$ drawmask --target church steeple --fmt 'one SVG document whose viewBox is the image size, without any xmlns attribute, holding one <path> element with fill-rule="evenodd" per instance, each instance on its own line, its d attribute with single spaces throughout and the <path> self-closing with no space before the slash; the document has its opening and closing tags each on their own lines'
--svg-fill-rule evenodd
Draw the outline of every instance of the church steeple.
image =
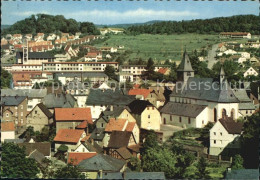
<svg viewBox="0 0 260 180">
<path fill-rule="evenodd" d="M 180 81 L 184 81 L 184 82 L 188 80 L 189 77 L 194 77 L 194 71 L 192 67 L 191 62 L 187 53 L 186 48 L 185 47 L 185 51 L 184 51 L 182 60 L 178 68 L 177 69 L 177 80 Z"/>
<path fill-rule="evenodd" d="M 220 84 L 222 84 L 225 78 L 225 73 L 223 65 L 222 64 L 220 71 L 220 76 L 219 74 L 220 78 Z"/>
</svg>

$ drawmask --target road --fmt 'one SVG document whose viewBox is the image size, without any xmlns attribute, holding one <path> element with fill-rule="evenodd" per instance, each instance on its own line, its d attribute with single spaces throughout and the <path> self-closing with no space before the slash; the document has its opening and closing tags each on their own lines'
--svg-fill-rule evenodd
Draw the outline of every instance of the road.
<svg viewBox="0 0 260 180">
<path fill-rule="evenodd" d="M 214 44 L 212 47 L 212 49 L 208 51 L 208 56 L 206 60 L 208 60 L 208 68 L 211 69 L 212 69 L 213 65 L 218 61 L 215 59 L 217 48 L 218 50 L 218 44 Z"/>
</svg>

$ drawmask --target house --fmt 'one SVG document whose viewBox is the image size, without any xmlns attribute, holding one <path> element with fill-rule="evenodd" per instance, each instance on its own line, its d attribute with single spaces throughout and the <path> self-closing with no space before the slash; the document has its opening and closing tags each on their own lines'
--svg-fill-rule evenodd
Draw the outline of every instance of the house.
<svg viewBox="0 0 260 180">
<path fill-rule="evenodd" d="M 8 44 L 4 44 L 6 45 L 1 45 L 1 48 L 4 52 L 4 54 L 10 54 L 11 52 L 11 46 Z"/>
<path fill-rule="evenodd" d="M 67 146 L 68 146 L 68 152 L 73 152 L 81 143 L 81 139 L 83 139 L 86 135 L 85 131 L 84 130 L 72 129 L 60 129 L 56 134 L 55 139 L 54 137 L 55 147 L 55 151 L 63 144 Z"/>
<path fill-rule="evenodd" d="M 54 112 L 55 118 L 56 128 L 56 132 L 57 132 L 61 129 L 74 129 L 83 122 L 87 122 L 86 125 L 86 126 L 89 124 L 93 124 L 92 119 L 91 112 L 90 108 L 55 108 Z"/>
<path fill-rule="evenodd" d="M 27 57 L 26 54 L 23 52 L 17 52 L 16 55 L 16 63 L 19 64 L 23 64 L 40 65 L 45 62 L 54 62 L 55 59 L 54 56 L 47 52 L 28 52 L 28 53 Z"/>
<path fill-rule="evenodd" d="M 43 103 L 52 113 L 54 110 L 54 108 L 73 108 L 78 106 L 77 103 L 76 99 L 73 96 L 69 94 L 59 93 L 48 93 L 43 99 Z M 54 89 L 51 90 L 54 91 Z"/>
<path fill-rule="evenodd" d="M 13 72 L 12 75 L 12 82 L 13 80 L 12 88 L 15 89 L 31 89 L 33 86 L 31 81 L 31 77 L 30 74 L 26 73 L 19 73 Z"/>
<path fill-rule="evenodd" d="M 158 73 L 160 73 L 164 75 L 169 75 L 170 71 L 170 69 L 168 68 L 160 68 L 158 71 Z"/>
<path fill-rule="evenodd" d="M 71 56 L 67 53 L 63 54 L 58 54 L 54 55 L 55 58 L 54 62 L 66 62 L 66 61 L 71 59 Z"/>
<path fill-rule="evenodd" d="M 26 127 L 26 123 L 27 105 L 27 97 L 23 96 L 2 96 L 1 99 L 2 115 L 2 120 L 5 121 L 10 121 L 15 123 L 16 130 L 19 130 L 16 128 L 21 128 Z"/>
<path fill-rule="evenodd" d="M 246 119 L 246 116 L 250 116 L 254 113 L 256 108 L 255 108 L 254 104 L 250 98 L 248 96 L 245 87 L 244 89 L 240 88 L 241 89 L 233 89 L 233 92 L 235 96 L 236 96 L 239 101 L 239 115 L 237 116 L 242 117 L 245 119 Z"/>
<path fill-rule="evenodd" d="M 250 59 L 250 53 L 246 52 L 238 52 L 238 54 L 242 55 L 240 56 L 245 58 L 247 59 Z"/>
<path fill-rule="evenodd" d="M 42 102 L 43 98 L 47 95 L 47 89 L 22 89 L 24 90 L 18 89 L 2 89 L 1 92 L 1 96 L 17 96 L 15 95 L 22 96 L 27 96 L 28 100 L 27 109 L 27 111 L 31 111 L 35 106 L 41 102 Z"/>
<path fill-rule="evenodd" d="M 43 103 L 39 103 L 28 113 L 26 117 L 27 117 L 27 127 L 32 126 L 34 129 L 34 131 L 38 131 L 41 132 L 44 127 L 49 127 L 53 122 L 53 115 L 49 110 Z"/>
<path fill-rule="evenodd" d="M 200 78 L 194 77 L 194 73 L 188 56 L 185 50 L 181 65 L 182 63 L 185 66 L 179 66 L 177 70 L 177 80 L 176 85 L 170 96 L 171 105 L 164 105 L 167 107 L 175 106 L 184 108 L 186 106 L 192 108 L 196 114 L 192 114 L 192 116 L 201 114 L 198 112 L 201 111 L 205 115 L 203 119 L 200 119 L 200 127 L 202 127 L 208 122 L 215 122 L 219 119 L 223 118 L 227 116 L 237 120 L 239 112 L 239 101 L 234 94 L 234 93 L 227 81 L 225 73 L 222 66 L 219 77 L 219 80 L 215 80 L 212 78 Z M 179 118 L 179 122 L 185 123 L 189 122 L 188 118 L 191 114 L 190 115 L 189 109 L 187 109 L 185 114 L 181 114 L 176 111 L 174 111 Z M 166 119 L 166 122 L 171 122 L 171 116 L 167 115 L 168 119 Z M 192 121 L 192 117 L 190 117 L 191 124 L 196 122 Z M 182 121 L 184 117 L 186 120 Z M 202 123 L 204 119 L 204 125 Z M 208 113 L 205 112 L 208 111 Z M 164 121 L 164 119 L 161 120 Z"/>
<path fill-rule="evenodd" d="M 117 48 L 111 47 L 102 47 L 99 49 L 103 52 L 108 52 L 113 53 L 117 52 Z"/>
<path fill-rule="evenodd" d="M 184 104 L 180 103 L 168 102 L 160 111 L 162 115 L 161 114 L 163 124 L 170 124 L 175 126 L 179 126 L 184 128 L 188 128 L 192 127 L 197 128 L 203 128 L 208 122 L 209 121 L 207 117 L 208 115 L 208 110 L 207 106 L 203 105 L 191 104 Z"/>
<path fill-rule="evenodd" d="M 29 142 L 26 142 L 22 143 L 18 143 L 18 146 L 23 147 L 25 147 L 25 154 L 27 157 L 31 155 L 31 153 L 32 153 L 36 150 L 43 154 L 46 158 L 50 158 L 51 156 L 51 143 L 47 142 L 35 142 L 31 143 Z"/>
<path fill-rule="evenodd" d="M 89 93 L 89 95 L 86 102 L 86 106 L 91 108 L 91 112 L 93 120 L 94 120 L 98 119 L 102 111 L 106 110 L 108 107 L 111 108 L 118 106 L 124 106 L 128 104 L 134 100 L 134 96 L 124 95 L 122 91 L 118 89 L 112 90 L 114 89 L 91 89 Z"/>
<path fill-rule="evenodd" d="M 100 179 L 135 179 L 135 180 L 139 179 L 141 180 L 146 179 L 150 179 L 165 180 L 165 173 L 163 172 L 125 172 L 121 173 L 121 172 L 112 173 L 108 172 L 110 173 L 103 173 L 101 177 L 100 175 Z"/>
<path fill-rule="evenodd" d="M 251 76 L 258 76 L 259 73 L 252 67 L 251 67 L 247 70 L 246 71 L 244 74 L 244 77 Z"/>
<path fill-rule="evenodd" d="M 149 101 L 139 100 L 135 100 L 130 103 L 126 106 L 130 109 L 130 112 L 135 118 L 140 129 L 141 128 L 155 130 L 160 130 L 160 128 L 161 118 L 160 113 L 155 106 L 150 103 Z"/>
<path fill-rule="evenodd" d="M 102 60 L 102 53 L 98 52 L 88 52 L 86 56 L 85 54 L 85 61 L 89 61 L 96 62 Z"/>
<path fill-rule="evenodd" d="M 26 34 L 25 37 L 27 40 L 27 41 L 31 41 L 33 37 L 33 35 L 31 34 Z"/>
<path fill-rule="evenodd" d="M 223 53 L 227 55 L 232 55 L 237 54 L 237 52 L 231 49 L 229 49 L 223 52 Z"/>
<path fill-rule="evenodd" d="M 217 155 L 222 154 L 225 152 L 229 154 L 233 153 L 238 151 L 240 147 L 240 142 L 239 138 L 242 132 L 243 124 L 244 123 L 239 122 L 235 122 L 235 121 L 229 118 L 223 118 L 218 121 L 215 124 L 210 130 L 210 143 L 209 154 L 212 155 Z"/>
<path fill-rule="evenodd" d="M 20 34 L 14 34 L 12 37 L 13 40 L 22 40 L 22 35 Z"/>
<path fill-rule="evenodd" d="M 253 58 L 250 58 L 250 62 L 253 63 L 259 62 L 259 59 L 255 57 L 251 57 Z"/>
<path fill-rule="evenodd" d="M 126 162 L 112 157 L 107 155 L 99 154 L 97 154 L 97 155 L 87 159 L 81 161 L 77 166 L 79 170 L 80 171 L 85 174 L 86 178 L 93 179 L 97 179 L 102 173 L 111 172 L 123 172 L 125 169 Z"/>
<path fill-rule="evenodd" d="M 47 36 L 47 41 L 51 41 L 55 40 L 56 36 L 56 34 L 52 33 Z"/>
<path fill-rule="evenodd" d="M 129 82 L 133 82 L 134 80 L 134 75 L 130 73 L 126 72 L 119 72 L 118 75 L 118 80 L 119 82 L 123 82 L 123 83 L 128 81 Z"/>
<path fill-rule="evenodd" d="M 67 164 L 77 165 L 82 161 L 86 159 L 88 159 L 92 157 L 97 155 L 97 153 L 95 152 L 70 152 L 68 153 Z"/>
<path fill-rule="evenodd" d="M 92 133 L 91 134 L 87 134 L 81 141 L 81 144 L 76 148 L 74 152 L 90 152 L 103 153 L 103 151 L 102 147 L 98 144 L 92 139 L 91 138 Z"/>
<path fill-rule="evenodd" d="M 220 43 L 218 46 L 219 51 L 222 52 L 226 51 L 227 49 L 224 43 Z"/>
<path fill-rule="evenodd" d="M 7 39 L 3 37 L 2 39 L 1 37 L 1 47 L 3 45 L 7 45 L 8 44 L 8 40 Z"/>
<path fill-rule="evenodd" d="M 6 122 L 1 122 L 1 140 L 2 144 L 6 139 L 15 139 L 15 127 L 14 122 L 10 121 L 4 121 Z"/>
</svg>

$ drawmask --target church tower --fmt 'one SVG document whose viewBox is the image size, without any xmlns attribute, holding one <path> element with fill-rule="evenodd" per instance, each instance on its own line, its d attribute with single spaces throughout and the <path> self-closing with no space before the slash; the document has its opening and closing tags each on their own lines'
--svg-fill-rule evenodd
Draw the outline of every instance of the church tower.
<svg viewBox="0 0 260 180">
<path fill-rule="evenodd" d="M 225 73 L 223 65 L 221 66 L 220 75 L 220 84 L 222 84 L 224 82 L 225 78 Z"/>
<path fill-rule="evenodd" d="M 178 68 L 177 69 L 177 81 L 179 81 L 188 82 L 186 81 L 190 78 L 188 77 L 194 77 L 194 71 L 191 64 L 189 57 L 186 51 L 186 49 L 185 49 L 182 60 Z"/>
</svg>

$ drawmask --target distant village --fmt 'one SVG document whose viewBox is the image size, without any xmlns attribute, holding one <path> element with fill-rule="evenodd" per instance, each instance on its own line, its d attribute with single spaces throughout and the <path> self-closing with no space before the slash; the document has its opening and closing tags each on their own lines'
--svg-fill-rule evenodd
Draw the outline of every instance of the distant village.
<svg viewBox="0 0 260 180">
<path fill-rule="evenodd" d="M 12 142 L 26 149 L 26 157 L 34 159 L 44 167 L 43 159 L 55 159 L 58 167 L 70 164 L 79 167 L 80 171 L 89 179 L 133 179 L 140 178 L 165 179 L 165 172 L 129 172 L 129 162 L 133 157 L 142 160 L 141 153 L 147 135 L 151 130 L 155 133 L 159 143 L 163 145 L 176 132 L 192 128 L 203 129 L 210 123 L 214 124 L 209 130 L 209 145 L 195 148 L 189 145 L 184 146 L 185 150 L 193 153 L 198 157 L 202 156 L 231 164 L 233 156 L 241 147 L 241 143 L 239 139 L 243 132 L 243 120 L 259 112 L 259 87 L 252 90 L 249 82 L 244 82 L 242 88 L 236 89 L 227 82 L 226 73 L 222 66 L 217 79 L 196 77 L 188 53 L 184 51 L 177 68 L 177 83 L 153 83 L 144 88 L 142 84 L 142 76 L 147 70 L 147 65 L 120 64 L 112 59 L 113 54 L 125 48 L 119 44 L 115 47 L 95 47 L 91 42 L 104 39 L 106 33 L 123 34 L 123 29 L 111 28 L 100 28 L 101 35 L 94 35 L 82 36 L 80 32 L 73 35 L 68 33 L 52 34 L 38 33 L 34 36 L 30 34 L 8 34 L 1 39 L 1 48 L 6 56 L 14 56 L 16 62 L 2 64 L 2 69 L 8 71 L 12 76 L 9 89 L 1 89 L 1 142 Z M 259 39 L 252 39 L 250 33 L 226 33 L 219 33 L 219 39 L 226 39 L 217 46 L 216 59 L 222 63 L 229 59 L 242 65 L 248 61 L 254 66 L 249 67 L 243 72 L 243 76 L 259 76 L 259 57 L 245 49 L 260 49 Z M 34 135 L 28 135 L 29 130 L 36 132 L 53 131 L 53 136 L 51 140 L 40 140 Z M 169 65 L 154 65 L 154 71 L 164 75 L 171 73 L 171 69 Z M 116 79 L 111 79 L 105 72 L 108 67 L 114 67 Z M 195 83 L 197 85 L 202 84 L 202 88 L 193 90 L 190 85 Z M 120 84 L 134 83 L 132 87 L 121 88 Z M 78 58 L 81 49 L 86 49 L 87 53 L 82 57 Z M 247 43 L 239 43 L 235 41 L 239 39 L 247 39 Z M 206 89 L 205 84 L 218 87 L 213 89 Z M 199 61 L 206 61 L 206 57 L 199 57 Z M 49 53 L 54 50 L 64 53 Z M 55 82 L 50 85 L 46 87 L 47 82 Z"/>
</svg>

